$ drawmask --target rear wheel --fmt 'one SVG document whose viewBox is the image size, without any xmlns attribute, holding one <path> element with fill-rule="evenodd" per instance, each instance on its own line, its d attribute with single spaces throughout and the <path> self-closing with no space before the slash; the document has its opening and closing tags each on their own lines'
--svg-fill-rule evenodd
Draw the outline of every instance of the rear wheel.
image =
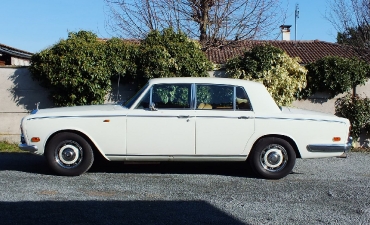
<svg viewBox="0 0 370 225">
<path fill-rule="evenodd" d="M 56 173 L 60 175 L 71 176 L 77 176 L 82 174 L 90 168 L 93 163 L 94 159 L 93 151 L 90 145 L 84 138 L 77 134 L 68 132 L 63 132 L 55 135 L 46 147 L 45 154 L 47 161 L 50 166 Z"/>
<path fill-rule="evenodd" d="M 253 149 L 248 159 L 255 173 L 260 176 L 264 178 L 271 179 L 279 179 L 284 177 L 288 175 L 292 170 L 295 164 L 296 156 L 295 152 L 292 146 L 285 140 L 280 138 L 274 137 L 267 137 L 259 140 Z"/>
</svg>

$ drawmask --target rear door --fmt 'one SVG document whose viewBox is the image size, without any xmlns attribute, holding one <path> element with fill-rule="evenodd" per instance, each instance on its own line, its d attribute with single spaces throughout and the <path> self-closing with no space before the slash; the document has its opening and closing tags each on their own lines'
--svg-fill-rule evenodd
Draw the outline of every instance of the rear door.
<svg viewBox="0 0 370 225">
<path fill-rule="evenodd" d="M 198 84 L 196 87 L 196 155 L 215 155 L 232 156 L 242 154 L 249 139 L 254 132 L 254 114 L 247 95 L 243 87 L 228 85 L 202 84 Z"/>
</svg>

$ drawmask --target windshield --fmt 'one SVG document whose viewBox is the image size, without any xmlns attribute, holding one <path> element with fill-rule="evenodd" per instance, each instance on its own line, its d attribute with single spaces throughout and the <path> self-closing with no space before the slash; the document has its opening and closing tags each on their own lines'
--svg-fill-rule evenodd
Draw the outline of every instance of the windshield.
<svg viewBox="0 0 370 225">
<path fill-rule="evenodd" d="M 136 101 L 140 96 L 146 89 L 148 86 L 148 84 L 147 84 L 141 88 L 135 95 L 124 103 L 121 105 L 127 108 L 131 108 L 131 107 Z"/>
</svg>

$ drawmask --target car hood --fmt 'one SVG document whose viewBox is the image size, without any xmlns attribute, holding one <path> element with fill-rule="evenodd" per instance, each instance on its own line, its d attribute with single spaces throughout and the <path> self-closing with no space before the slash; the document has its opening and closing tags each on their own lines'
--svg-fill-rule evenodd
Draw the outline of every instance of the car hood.
<svg viewBox="0 0 370 225">
<path fill-rule="evenodd" d="M 110 112 L 113 112 L 119 110 L 125 110 L 127 109 L 121 106 L 122 105 L 107 104 L 105 105 L 96 105 L 80 106 L 66 107 L 54 108 L 42 109 L 38 110 L 35 114 L 32 114 L 36 117 L 45 116 L 68 116 L 75 115 L 73 116 L 88 115 L 93 115 L 110 114 Z"/>
</svg>

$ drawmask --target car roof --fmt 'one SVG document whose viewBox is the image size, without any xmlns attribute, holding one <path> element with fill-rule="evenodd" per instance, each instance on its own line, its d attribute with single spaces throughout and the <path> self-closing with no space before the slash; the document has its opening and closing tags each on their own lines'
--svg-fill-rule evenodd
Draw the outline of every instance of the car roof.
<svg viewBox="0 0 370 225">
<path fill-rule="evenodd" d="M 210 77 L 173 77 L 169 78 L 156 78 L 149 80 L 149 84 L 173 83 L 196 83 L 217 84 L 223 84 L 236 85 L 245 86 L 258 85 L 256 86 L 262 85 L 263 87 L 263 84 L 257 82 L 245 80 L 237 79 L 226 78 Z"/>
<path fill-rule="evenodd" d="M 254 112 L 265 113 L 281 113 L 281 111 L 263 84 L 257 82 L 239 79 L 224 78 L 212 77 L 174 77 L 172 78 L 157 78 L 149 80 L 149 85 L 158 84 L 166 84 L 187 83 L 192 84 L 190 83 L 203 84 L 213 84 L 228 85 L 241 86 L 247 89 L 248 96 L 251 101 L 253 105 Z"/>
</svg>

